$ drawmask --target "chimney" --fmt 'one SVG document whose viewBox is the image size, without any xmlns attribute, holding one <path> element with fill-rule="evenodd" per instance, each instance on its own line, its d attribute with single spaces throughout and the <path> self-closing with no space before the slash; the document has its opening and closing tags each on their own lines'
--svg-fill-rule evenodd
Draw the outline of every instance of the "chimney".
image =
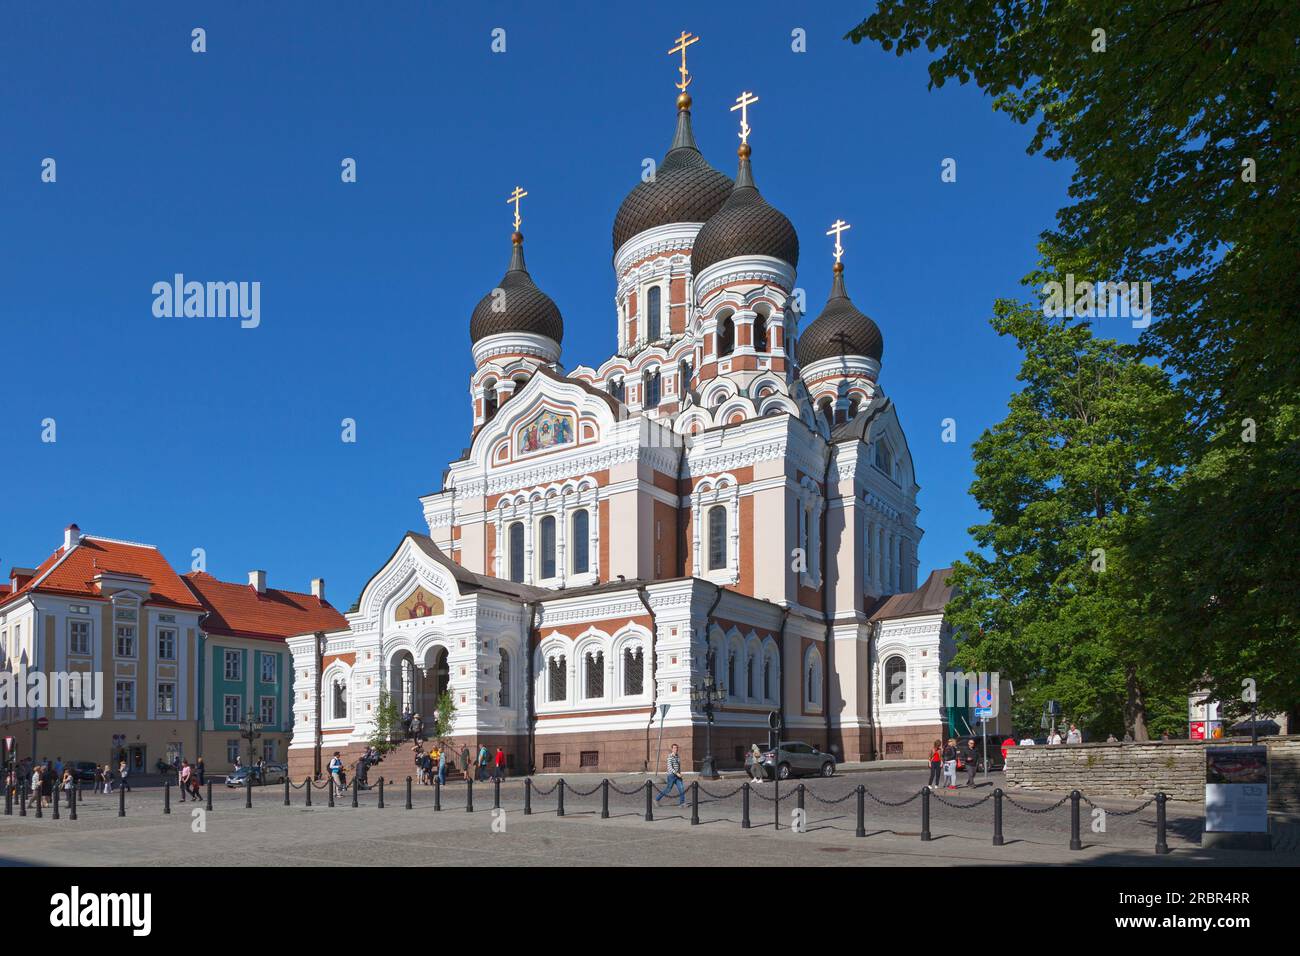
<svg viewBox="0 0 1300 956">
<path fill-rule="evenodd" d="M 81 536 L 79 527 L 75 523 L 68 525 L 65 530 L 63 547 L 65 552 L 71 549 L 79 543 Z"/>
<path fill-rule="evenodd" d="M 316 578 L 311 581 L 311 594 L 320 601 L 324 603 L 325 597 L 324 587 L 325 583 L 323 578 Z"/>
<path fill-rule="evenodd" d="M 256 590 L 257 593 L 262 594 L 266 593 L 267 579 L 267 572 L 264 570 L 253 570 L 249 572 L 249 585 Z"/>
</svg>

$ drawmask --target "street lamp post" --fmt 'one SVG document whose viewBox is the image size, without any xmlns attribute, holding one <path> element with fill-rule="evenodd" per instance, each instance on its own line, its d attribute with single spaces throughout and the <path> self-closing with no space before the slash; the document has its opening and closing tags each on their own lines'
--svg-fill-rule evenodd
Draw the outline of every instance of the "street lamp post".
<svg viewBox="0 0 1300 956">
<path fill-rule="evenodd" d="M 253 773 L 255 762 L 253 754 L 253 747 L 254 741 L 262 736 L 261 730 L 262 726 L 256 719 L 254 713 L 250 709 L 241 725 L 241 737 L 248 741 L 248 760 L 249 772 Z"/>
<path fill-rule="evenodd" d="M 717 779 L 719 775 L 716 770 L 714 757 L 711 752 L 711 726 L 714 720 L 714 702 L 721 703 L 726 698 L 726 687 L 717 681 L 715 674 L 715 651 L 710 647 L 706 654 L 706 672 L 699 684 L 692 685 L 690 692 L 692 702 L 700 706 L 706 717 L 706 753 L 701 762 L 701 776 L 706 779 Z"/>
</svg>

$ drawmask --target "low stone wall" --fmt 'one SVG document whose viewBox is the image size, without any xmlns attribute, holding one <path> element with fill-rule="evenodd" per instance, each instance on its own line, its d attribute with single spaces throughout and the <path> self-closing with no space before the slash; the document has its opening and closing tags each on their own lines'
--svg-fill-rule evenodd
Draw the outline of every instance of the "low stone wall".
<svg viewBox="0 0 1300 956">
<path fill-rule="evenodd" d="M 1089 743 L 1076 745 L 1016 747 L 1008 749 L 1006 784 L 1035 790 L 1068 792 L 1076 788 L 1090 796 L 1120 796 L 1147 797 L 1162 791 L 1171 799 L 1201 802 L 1204 798 L 1206 745 L 1249 744 L 1249 737 L 1210 741 L 1179 740 L 1124 743 Z M 1269 748 L 1271 791 L 1270 809 L 1280 812 L 1300 812 L 1300 736 L 1273 736 L 1259 740 Z"/>
</svg>

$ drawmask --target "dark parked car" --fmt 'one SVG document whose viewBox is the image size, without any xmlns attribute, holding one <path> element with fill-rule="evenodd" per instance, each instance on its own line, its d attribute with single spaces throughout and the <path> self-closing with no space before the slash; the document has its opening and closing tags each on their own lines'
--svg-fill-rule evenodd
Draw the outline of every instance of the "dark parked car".
<svg viewBox="0 0 1300 956">
<path fill-rule="evenodd" d="M 764 777 L 771 779 L 774 775 L 783 780 L 793 776 L 810 775 L 831 776 L 835 773 L 836 761 L 834 756 L 823 752 L 802 741 L 782 741 L 777 750 L 768 749 L 761 751 L 759 758 Z M 753 776 L 752 765 L 753 761 L 752 752 L 745 760 L 746 769 Z"/>
<path fill-rule="evenodd" d="M 71 765 L 75 781 L 93 783 L 97 780 L 98 767 L 94 762 L 79 761 Z"/>
</svg>

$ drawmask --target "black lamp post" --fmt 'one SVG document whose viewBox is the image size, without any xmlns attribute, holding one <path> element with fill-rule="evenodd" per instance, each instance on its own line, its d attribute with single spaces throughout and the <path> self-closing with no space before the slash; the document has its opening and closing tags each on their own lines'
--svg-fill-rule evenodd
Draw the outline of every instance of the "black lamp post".
<svg viewBox="0 0 1300 956">
<path fill-rule="evenodd" d="M 262 724 L 255 719 L 254 713 L 250 709 L 241 725 L 241 737 L 248 741 L 248 758 L 249 772 L 252 773 L 256 762 L 253 755 L 253 747 L 254 741 L 262 736 Z"/>
<path fill-rule="evenodd" d="M 701 776 L 707 779 L 717 779 L 719 775 L 716 770 L 714 757 L 711 752 L 711 725 L 714 720 L 714 702 L 721 703 L 726 697 L 726 687 L 717 681 L 715 674 L 715 651 L 710 647 L 706 653 L 706 672 L 700 683 L 692 685 L 690 692 L 692 703 L 700 706 L 707 719 L 706 726 L 706 753 L 701 762 Z"/>
</svg>

